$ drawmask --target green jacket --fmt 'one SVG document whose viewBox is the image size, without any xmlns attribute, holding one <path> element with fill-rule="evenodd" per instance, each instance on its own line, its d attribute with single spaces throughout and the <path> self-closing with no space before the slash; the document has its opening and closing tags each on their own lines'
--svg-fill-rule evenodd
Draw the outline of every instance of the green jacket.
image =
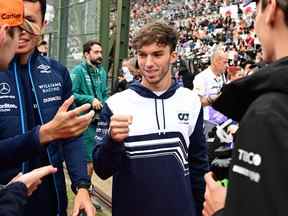
<svg viewBox="0 0 288 216">
<path fill-rule="evenodd" d="M 105 102 L 108 97 L 107 82 L 107 74 L 103 67 L 97 67 L 96 69 L 94 68 L 89 64 L 85 61 L 82 61 L 80 64 L 75 66 L 70 74 L 72 80 L 73 86 L 72 90 L 75 98 L 76 105 L 79 106 L 88 103 L 92 104 L 94 98 L 95 98 L 90 77 L 88 72 L 90 72 L 95 88 L 96 96 L 97 94 L 96 98 L 102 102 L 102 105 Z"/>
<path fill-rule="evenodd" d="M 103 67 L 94 68 L 86 62 L 84 61 L 78 65 L 74 68 L 70 74 L 72 81 L 73 86 L 72 88 L 73 94 L 75 98 L 75 102 L 78 107 L 86 103 L 92 104 L 94 97 L 95 99 L 93 88 L 90 77 L 88 71 L 90 72 L 95 87 L 95 91 L 98 99 L 104 104 L 105 100 L 108 98 L 107 89 L 107 76 L 106 72 Z M 95 141 L 96 128 L 96 124 L 91 123 L 88 128 L 83 134 L 84 142 L 86 145 L 86 158 L 88 161 L 92 161 L 92 152 L 94 147 Z"/>
</svg>

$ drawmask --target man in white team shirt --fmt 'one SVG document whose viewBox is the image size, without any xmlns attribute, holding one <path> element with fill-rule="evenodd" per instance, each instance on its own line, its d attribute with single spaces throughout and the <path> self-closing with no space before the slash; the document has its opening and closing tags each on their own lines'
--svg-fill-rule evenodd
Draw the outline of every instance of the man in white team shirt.
<svg viewBox="0 0 288 216">
<path fill-rule="evenodd" d="M 209 112 L 212 108 L 210 106 L 220 93 L 221 89 L 226 82 L 224 74 L 227 65 L 228 59 L 223 47 L 219 45 L 215 47 L 212 51 L 211 58 L 211 64 L 208 68 L 196 75 L 194 81 L 193 80 L 194 89 L 200 97 L 202 105 L 204 108 L 204 120 L 209 120 Z"/>
</svg>

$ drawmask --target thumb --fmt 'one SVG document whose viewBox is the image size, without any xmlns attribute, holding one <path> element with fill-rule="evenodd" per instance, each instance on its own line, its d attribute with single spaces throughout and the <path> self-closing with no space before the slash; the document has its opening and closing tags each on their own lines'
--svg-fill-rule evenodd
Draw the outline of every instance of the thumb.
<svg viewBox="0 0 288 216">
<path fill-rule="evenodd" d="M 128 124 L 131 125 L 133 121 L 133 117 L 134 116 L 130 115 L 128 117 Z"/>
<path fill-rule="evenodd" d="M 74 96 L 73 95 L 71 96 L 67 99 L 65 100 L 63 104 L 62 104 L 58 110 L 60 112 L 67 112 L 70 106 L 73 104 L 74 100 Z"/>
<path fill-rule="evenodd" d="M 211 188 L 209 189 L 214 188 L 219 185 L 217 183 L 216 180 L 215 182 L 213 175 L 214 175 L 213 172 L 209 172 L 205 174 L 204 178 L 206 183 L 206 187 Z"/>
</svg>

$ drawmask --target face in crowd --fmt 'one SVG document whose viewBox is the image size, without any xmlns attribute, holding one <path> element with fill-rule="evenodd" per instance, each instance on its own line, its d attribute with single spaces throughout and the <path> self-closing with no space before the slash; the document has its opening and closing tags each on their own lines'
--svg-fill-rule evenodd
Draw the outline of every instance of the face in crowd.
<svg viewBox="0 0 288 216">
<path fill-rule="evenodd" d="M 288 0 L 256 0 L 257 10 L 256 8 L 255 30 L 258 37 L 261 43 L 262 48 L 263 60 L 268 63 L 275 61 L 277 59 L 277 55 L 276 50 L 280 50 L 278 49 L 282 47 L 276 47 L 275 39 L 274 36 L 276 36 L 278 40 L 282 40 L 285 44 L 287 42 L 287 38 L 283 39 L 284 38 L 279 38 L 279 34 L 282 30 L 287 31 L 288 19 L 287 13 L 288 13 Z"/>
<path fill-rule="evenodd" d="M 257 36 L 258 36 L 262 46 L 263 54 L 264 59 L 270 61 L 270 59 L 273 57 L 270 55 L 273 55 L 271 40 L 269 40 L 269 34 L 265 33 L 268 32 L 269 32 L 269 25 L 267 25 L 267 18 L 264 18 L 267 16 L 268 10 L 266 10 L 262 11 L 261 5 L 261 1 L 257 1 L 257 6 L 255 24 L 255 28 Z"/>
<path fill-rule="evenodd" d="M 101 64 L 102 64 L 103 57 L 102 54 L 103 50 L 102 52 L 102 47 L 100 45 L 96 44 L 92 45 L 89 52 L 85 52 L 85 57 L 92 65 L 97 66 Z"/>
<path fill-rule="evenodd" d="M 42 17 L 41 8 L 40 2 L 34 2 L 24 1 L 24 15 L 26 19 L 40 28 L 41 32 L 44 26 L 44 18 Z M 29 33 L 26 31 L 22 30 L 20 34 L 19 42 L 17 52 L 16 50 L 17 54 L 26 54 L 30 53 L 37 47 L 39 40 L 39 36 L 34 34 Z"/>
<path fill-rule="evenodd" d="M 142 81 L 143 85 L 151 89 L 157 90 L 158 89 L 162 89 L 166 84 L 170 82 L 171 78 L 171 74 L 169 70 L 170 65 L 176 61 L 177 57 L 176 52 L 171 50 L 170 46 L 163 44 L 157 44 L 156 42 L 149 45 L 145 45 L 141 47 L 138 51 L 138 62 L 140 70 L 142 77 Z"/>
<path fill-rule="evenodd" d="M 221 74 L 225 72 L 228 64 L 228 58 L 226 53 L 225 52 L 221 52 L 216 56 L 215 57 L 212 63 L 213 66 L 215 71 L 217 74 Z"/>
</svg>

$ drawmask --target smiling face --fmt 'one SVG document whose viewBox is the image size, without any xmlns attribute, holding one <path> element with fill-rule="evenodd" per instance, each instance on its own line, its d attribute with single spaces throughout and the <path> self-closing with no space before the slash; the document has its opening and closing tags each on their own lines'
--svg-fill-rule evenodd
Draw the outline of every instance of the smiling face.
<svg viewBox="0 0 288 216">
<path fill-rule="evenodd" d="M 143 46 L 139 49 L 137 54 L 139 67 L 142 77 L 142 84 L 147 88 L 153 91 L 161 91 L 165 90 L 169 88 L 172 80 L 171 73 L 169 70 L 170 65 L 175 62 L 177 57 L 176 52 L 171 52 L 171 48 L 167 45 L 152 43 L 153 44 Z"/>
<path fill-rule="evenodd" d="M 17 54 L 24 55 L 28 55 L 33 52 L 33 51 L 37 46 L 40 37 L 29 33 L 24 30 L 22 30 L 20 35 L 18 47 L 17 52 Z M 42 19 L 40 2 L 32 2 L 24 1 L 24 14 L 25 18 L 35 25 L 39 26 L 42 31 L 43 26 L 43 22 Z"/>
</svg>

